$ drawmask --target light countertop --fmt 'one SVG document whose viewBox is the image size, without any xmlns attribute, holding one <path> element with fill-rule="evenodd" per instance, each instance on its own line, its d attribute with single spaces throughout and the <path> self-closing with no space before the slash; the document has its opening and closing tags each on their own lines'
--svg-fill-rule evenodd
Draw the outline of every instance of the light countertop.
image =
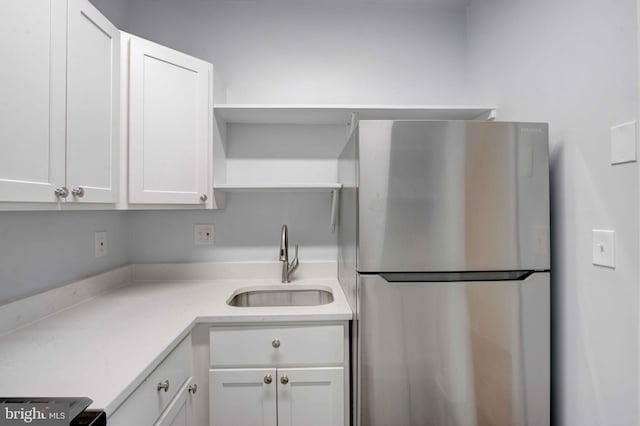
<svg viewBox="0 0 640 426">
<path fill-rule="evenodd" d="M 225 303 L 235 291 L 243 287 L 288 286 L 274 279 L 229 279 L 190 281 L 137 282 L 58 312 L 38 322 L 0 337 L 0 396 L 87 396 L 94 400 L 92 408 L 104 409 L 109 416 L 122 402 L 182 339 L 190 333 L 194 325 L 200 323 L 210 324 L 345 321 L 352 320 L 352 313 L 337 279 L 323 279 L 296 280 L 295 285 L 331 287 L 334 295 L 334 302 L 322 306 L 238 308 L 229 306 Z"/>
</svg>

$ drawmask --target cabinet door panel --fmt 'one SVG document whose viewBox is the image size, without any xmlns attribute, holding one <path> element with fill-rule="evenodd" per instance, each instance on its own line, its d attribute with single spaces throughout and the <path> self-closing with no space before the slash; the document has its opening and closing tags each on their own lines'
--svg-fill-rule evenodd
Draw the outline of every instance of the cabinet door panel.
<svg viewBox="0 0 640 426">
<path fill-rule="evenodd" d="M 71 189 L 80 187 L 84 189 L 84 197 L 69 197 L 78 202 L 101 202 L 112 203 L 117 202 L 119 169 L 119 87 L 120 33 L 102 14 L 86 0 L 69 0 L 68 26 L 67 123 L 67 186 Z"/>
<path fill-rule="evenodd" d="M 200 60 L 157 44 L 133 37 L 130 44 L 130 136 L 129 140 L 130 158 L 130 190 L 129 199 L 130 203 L 201 204 L 200 195 L 207 194 L 211 161 L 209 157 L 210 137 L 209 127 L 212 113 L 209 81 L 212 74 L 212 65 Z"/>
<path fill-rule="evenodd" d="M 210 426 L 277 426 L 276 399 L 276 369 L 226 369 L 224 370 L 210 370 Z M 265 383 L 265 377 L 271 376 L 271 383 Z"/>
<path fill-rule="evenodd" d="M 192 426 L 192 397 L 188 390 L 189 386 L 192 384 L 192 380 L 189 379 L 155 424 L 155 426 Z"/>
<path fill-rule="evenodd" d="M 341 366 L 336 368 L 278 369 L 278 426 L 343 426 L 345 421 L 344 398 L 344 370 Z"/>
<path fill-rule="evenodd" d="M 65 183 L 65 112 L 66 2 L 55 0 L 21 0 L 17 1 L 3 1 L 0 5 L 0 50 L 4 64 L 0 69 L 0 148 L 0 201 L 39 202 L 56 202 L 54 190 Z"/>
</svg>

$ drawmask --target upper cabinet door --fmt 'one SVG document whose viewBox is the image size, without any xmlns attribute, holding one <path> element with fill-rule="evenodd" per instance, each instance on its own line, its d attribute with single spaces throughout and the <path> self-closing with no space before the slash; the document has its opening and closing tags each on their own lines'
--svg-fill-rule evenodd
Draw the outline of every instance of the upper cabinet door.
<svg viewBox="0 0 640 426">
<path fill-rule="evenodd" d="M 115 203 L 118 199 L 119 157 L 119 136 L 120 32 L 99 11 L 86 0 L 69 0 L 68 21 L 67 96 L 67 185 L 70 191 L 69 200 L 81 202 Z"/>
<path fill-rule="evenodd" d="M 55 0 L 0 1 L 0 50 L 3 60 L 0 69 L 0 183 L 0 201 L 11 201 L 52 202 L 57 201 L 54 191 L 65 184 L 65 79 L 66 37 L 66 2 Z"/>
<path fill-rule="evenodd" d="M 133 36 L 130 46 L 130 71 L 129 92 L 130 100 L 129 123 L 129 203 L 170 204 L 203 204 L 209 191 L 211 160 L 211 131 L 212 110 L 210 81 L 213 73 L 213 65 L 168 48 Z"/>
</svg>

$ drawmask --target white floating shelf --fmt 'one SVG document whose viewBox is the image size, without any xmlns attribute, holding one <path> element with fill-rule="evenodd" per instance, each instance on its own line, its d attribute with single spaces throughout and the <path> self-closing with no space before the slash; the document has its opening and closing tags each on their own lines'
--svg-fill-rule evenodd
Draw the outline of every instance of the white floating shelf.
<svg viewBox="0 0 640 426">
<path fill-rule="evenodd" d="M 360 119 L 400 119 L 423 120 L 489 120 L 495 118 L 496 107 L 489 105 L 351 105 L 291 104 L 214 104 L 214 112 L 217 118 L 228 123 L 281 124 L 347 124 L 351 119 L 351 114 L 356 113 Z"/>
<path fill-rule="evenodd" d="M 214 184 L 213 188 L 216 190 L 226 192 L 328 192 L 340 190 L 343 185 L 336 183 L 312 183 L 310 184 Z"/>
</svg>

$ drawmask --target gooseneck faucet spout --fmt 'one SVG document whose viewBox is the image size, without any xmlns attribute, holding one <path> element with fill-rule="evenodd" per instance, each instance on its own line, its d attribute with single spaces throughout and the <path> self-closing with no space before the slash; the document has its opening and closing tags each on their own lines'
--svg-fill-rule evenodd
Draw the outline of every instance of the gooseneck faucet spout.
<svg viewBox="0 0 640 426">
<path fill-rule="evenodd" d="M 280 261 L 283 262 L 282 269 L 282 275 L 281 282 L 286 283 L 290 282 L 290 275 L 296 270 L 299 265 L 298 254 L 298 244 L 295 245 L 295 255 L 293 261 L 289 264 L 288 247 L 288 229 L 286 225 L 283 225 L 281 233 L 280 254 Z"/>
</svg>

